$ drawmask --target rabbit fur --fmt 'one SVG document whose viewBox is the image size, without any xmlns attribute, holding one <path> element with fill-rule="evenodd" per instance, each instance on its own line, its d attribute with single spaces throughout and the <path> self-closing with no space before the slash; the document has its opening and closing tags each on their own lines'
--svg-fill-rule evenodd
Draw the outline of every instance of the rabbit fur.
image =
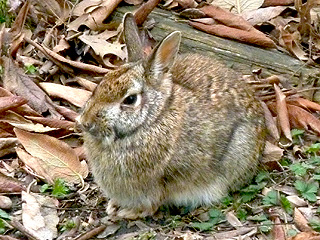
<svg viewBox="0 0 320 240">
<path fill-rule="evenodd" d="M 107 74 L 95 90 L 83 110 L 80 120 L 83 130 L 84 145 L 95 180 L 110 200 L 107 209 L 108 214 L 115 216 L 134 219 L 151 215 L 163 204 L 186 205 L 194 207 L 216 203 L 231 190 L 235 190 L 250 179 L 256 171 L 265 143 L 265 127 L 263 111 L 247 85 L 238 79 L 239 75 L 216 60 L 197 54 L 178 55 L 181 32 L 173 32 L 161 41 L 150 56 L 144 57 L 137 27 L 132 14 L 128 13 L 124 18 L 124 32 L 128 53 L 128 63 Z"/>
</svg>

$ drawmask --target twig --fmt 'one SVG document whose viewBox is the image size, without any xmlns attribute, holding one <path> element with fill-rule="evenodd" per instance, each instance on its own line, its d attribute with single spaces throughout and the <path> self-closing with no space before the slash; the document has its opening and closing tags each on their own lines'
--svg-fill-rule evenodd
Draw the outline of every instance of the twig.
<svg viewBox="0 0 320 240">
<path fill-rule="evenodd" d="M 88 232 L 84 234 L 79 237 L 75 238 L 75 240 L 85 240 L 90 239 L 99 234 L 105 230 L 107 226 L 106 225 L 102 225 L 98 227 L 93 229 Z"/>
</svg>

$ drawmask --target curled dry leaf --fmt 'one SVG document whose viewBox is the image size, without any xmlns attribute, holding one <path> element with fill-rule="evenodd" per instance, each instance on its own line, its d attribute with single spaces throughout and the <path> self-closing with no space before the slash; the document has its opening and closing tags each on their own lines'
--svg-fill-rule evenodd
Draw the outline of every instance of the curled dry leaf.
<svg viewBox="0 0 320 240">
<path fill-rule="evenodd" d="M 78 113 L 66 107 L 61 106 L 57 105 L 54 105 L 55 109 L 62 115 L 67 119 L 73 121 L 74 123 L 79 115 Z"/>
<path fill-rule="evenodd" d="M 22 182 L 10 177 L 6 176 L 0 172 L 0 193 L 9 193 L 20 192 L 26 189 L 23 183 Z"/>
<path fill-rule="evenodd" d="M 307 130 L 311 129 L 319 135 L 320 135 L 320 120 L 307 111 L 300 107 L 294 105 L 288 104 L 287 105 L 288 113 L 290 120 L 291 123 L 294 128 L 301 128 L 301 127 Z"/>
<path fill-rule="evenodd" d="M 292 142 L 291 130 L 290 128 L 289 117 L 286 102 L 286 97 L 277 84 L 274 84 L 274 88 L 276 97 L 276 102 L 277 114 L 280 127 L 282 132 L 291 145 Z"/>
<path fill-rule="evenodd" d="M 45 196 L 33 193 L 29 193 L 22 191 L 22 220 L 24 227 L 40 239 L 44 239 L 49 240 L 56 238 L 58 233 L 57 229 L 57 225 L 59 222 L 59 218 L 57 212 L 57 207 L 59 202 L 55 199 Z"/>
<path fill-rule="evenodd" d="M 74 183 L 83 183 L 83 179 L 88 175 L 88 167 L 85 161 L 80 162 L 76 154 L 72 148 L 67 144 L 53 137 L 46 135 L 32 133 L 22 130 L 15 128 L 14 130 L 19 140 L 26 150 L 28 152 L 33 156 L 41 160 L 41 164 L 46 171 L 54 179 L 58 178 L 62 178 L 69 182 Z"/>
<path fill-rule="evenodd" d="M 305 200 L 301 198 L 296 195 L 290 195 L 292 196 L 288 196 L 286 197 L 290 203 L 297 207 L 303 207 L 308 205 L 308 204 Z"/>
<path fill-rule="evenodd" d="M 287 99 L 287 103 L 293 105 L 299 106 L 304 108 L 308 110 L 319 111 L 320 111 L 320 105 L 317 103 L 311 101 L 307 99 L 302 98 L 298 97 L 300 98 L 295 98 Z"/>
<path fill-rule="evenodd" d="M 91 95 L 91 92 L 87 91 L 88 90 L 79 89 L 59 84 L 42 82 L 38 84 L 51 96 L 54 97 L 58 97 L 66 100 L 78 107 L 83 107 L 84 105 Z"/>
<path fill-rule="evenodd" d="M 263 108 L 264 112 L 265 120 L 268 131 L 273 138 L 274 140 L 278 142 L 280 138 L 280 135 L 277 127 L 276 122 L 273 117 L 268 107 L 265 103 L 261 101 L 261 104 Z"/>
<path fill-rule="evenodd" d="M 286 235 L 284 230 L 283 225 L 282 225 L 279 217 L 275 217 L 273 221 L 274 223 L 272 230 L 272 235 L 274 240 L 286 240 Z"/>
<path fill-rule="evenodd" d="M 282 13 L 287 7 L 281 6 L 275 6 L 277 7 L 272 7 L 260 8 L 255 10 L 249 11 L 247 11 L 241 14 L 241 16 L 245 19 L 253 26 L 264 23 L 270 20 L 271 19 L 276 17 Z"/>
<path fill-rule="evenodd" d="M 161 0 L 149 0 L 149 1 L 145 3 L 137 9 L 137 10 L 134 15 L 137 25 L 140 26 L 144 23 L 148 16 L 155 7 L 159 4 Z M 193 2 L 193 0 L 190 1 Z M 193 7 L 195 7 L 194 5 Z"/>
<path fill-rule="evenodd" d="M 284 150 L 281 148 L 273 144 L 268 141 L 266 141 L 265 149 L 264 150 L 263 154 L 263 158 L 262 162 L 265 164 L 269 165 L 273 165 L 272 162 L 278 162 L 282 158 Z"/>
</svg>

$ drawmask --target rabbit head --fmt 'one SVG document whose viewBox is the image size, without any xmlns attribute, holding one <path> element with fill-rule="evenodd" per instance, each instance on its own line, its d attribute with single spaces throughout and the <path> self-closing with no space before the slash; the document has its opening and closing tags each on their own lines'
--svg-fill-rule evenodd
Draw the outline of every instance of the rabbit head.
<svg viewBox="0 0 320 240">
<path fill-rule="evenodd" d="M 134 17 L 131 13 L 127 13 L 124 18 L 124 34 L 128 55 L 128 62 L 116 70 L 108 72 L 102 81 L 93 92 L 92 96 L 85 106 L 81 117 L 80 122 L 86 132 L 97 138 L 110 142 L 129 136 L 145 124 L 156 119 L 171 94 L 173 84 L 170 71 L 175 61 L 176 56 L 178 52 L 180 41 L 180 32 L 174 32 L 169 35 L 156 47 L 151 55 L 147 57 L 143 57 L 143 50 Z"/>
</svg>

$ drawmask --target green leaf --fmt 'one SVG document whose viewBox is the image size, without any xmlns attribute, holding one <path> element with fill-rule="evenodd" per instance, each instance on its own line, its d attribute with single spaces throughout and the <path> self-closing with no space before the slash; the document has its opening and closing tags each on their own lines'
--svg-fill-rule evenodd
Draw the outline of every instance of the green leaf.
<svg viewBox="0 0 320 240">
<path fill-rule="evenodd" d="M 301 163 L 294 163 L 296 164 L 292 164 L 289 168 L 294 174 L 298 176 L 302 176 L 306 175 L 307 171 L 307 170 L 303 165 L 302 167 Z"/>
<path fill-rule="evenodd" d="M 65 181 L 61 179 L 58 179 L 54 182 L 52 194 L 55 197 L 65 197 L 70 191 L 70 189 L 66 186 Z"/>
<path fill-rule="evenodd" d="M 266 171 L 260 171 L 255 178 L 255 182 L 257 183 L 261 183 L 263 180 L 267 180 L 269 177 L 269 173 Z"/>
<path fill-rule="evenodd" d="M 304 134 L 305 130 L 299 129 L 292 129 L 291 131 L 291 135 L 292 137 L 296 137 Z"/>
<path fill-rule="evenodd" d="M 267 221 L 268 219 L 266 215 L 262 213 L 257 215 L 252 216 L 248 216 L 247 219 L 253 221 L 261 222 L 263 221 Z"/>
<path fill-rule="evenodd" d="M 3 219 L 0 218 L 0 234 L 4 234 L 6 230 L 6 225 Z"/>
<path fill-rule="evenodd" d="M 0 210 L 0 218 L 7 220 L 10 220 L 10 215 L 6 212 L 1 209 Z"/>
<path fill-rule="evenodd" d="M 311 153 L 316 154 L 320 149 L 320 143 L 315 143 L 311 145 L 306 151 L 306 153 Z"/>
<path fill-rule="evenodd" d="M 34 74 L 38 71 L 37 67 L 36 67 L 33 65 L 25 65 L 25 67 L 26 73 L 30 74 Z"/>
<path fill-rule="evenodd" d="M 43 193 L 48 192 L 46 191 L 52 190 L 52 187 L 48 184 L 43 184 L 40 188 L 40 192 Z"/>
<path fill-rule="evenodd" d="M 253 184 L 252 184 L 245 188 L 240 190 L 241 200 L 241 201 L 245 203 L 251 201 L 261 190 L 262 189 L 266 186 L 267 183 L 266 182 L 262 182 L 254 186 Z"/>
<path fill-rule="evenodd" d="M 221 200 L 221 204 L 225 206 L 230 206 L 231 205 L 233 201 L 233 197 L 228 195 L 229 196 L 227 196 Z"/>
<path fill-rule="evenodd" d="M 215 208 L 211 208 L 213 209 L 210 209 L 208 213 L 210 218 L 209 222 L 213 223 L 215 225 L 223 221 L 224 219 L 225 221 L 225 217 L 224 215 L 221 211 L 221 210 Z"/>
<path fill-rule="evenodd" d="M 309 223 L 309 224 L 312 228 L 314 230 L 318 232 L 320 232 L 320 220 L 316 219 L 311 219 Z"/>
<path fill-rule="evenodd" d="M 266 233 L 271 231 L 273 224 L 273 222 L 269 220 L 268 220 L 261 222 L 261 225 L 259 226 L 259 230 L 262 232 Z"/>
<path fill-rule="evenodd" d="M 318 156 L 312 156 L 311 158 L 310 156 L 309 162 L 314 165 L 320 165 L 320 157 Z"/>
<path fill-rule="evenodd" d="M 196 229 L 200 231 L 207 231 L 212 229 L 215 224 L 210 222 L 193 222 L 195 223 L 191 223 L 190 226 L 191 227 Z"/>
<path fill-rule="evenodd" d="M 286 158 L 281 158 L 283 159 L 279 159 L 281 160 L 279 161 L 282 167 L 283 166 L 288 166 L 292 163 L 290 159 Z"/>
<path fill-rule="evenodd" d="M 294 185 L 295 187 L 300 193 L 302 197 L 312 202 L 314 202 L 317 200 L 316 195 L 317 192 L 319 187 L 317 183 L 313 182 L 306 182 L 299 180 L 297 180 Z"/>
<path fill-rule="evenodd" d="M 245 209 L 239 208 L 236 213 L 236 215 L 240 221 L 245 221 L 247 219 L 248 213 Z"/>
<path fill-rule="evenodd" d="M 284 196 L 282 196 L 281 195 L 280 200 L 281 205 L 287 213 L 291 215 L 293 213 L 293 209 L 291 204 L 289 200 Z"/>
<path fill-rule="evenodd" d="M 269 192 L 268 192 L 266 196 L 263 197 L 262 201 L 264 205 L 269 206 L 273 206 L 277 205 L 279 201 L 278 198 L 278 192 L 274 190 L 273 190 Z"/>
<path fill-rule="evenodd" d="M 316 174 L 311 178 L 318 181 L 320 181 L 320 174 Z"/>
</svg>

